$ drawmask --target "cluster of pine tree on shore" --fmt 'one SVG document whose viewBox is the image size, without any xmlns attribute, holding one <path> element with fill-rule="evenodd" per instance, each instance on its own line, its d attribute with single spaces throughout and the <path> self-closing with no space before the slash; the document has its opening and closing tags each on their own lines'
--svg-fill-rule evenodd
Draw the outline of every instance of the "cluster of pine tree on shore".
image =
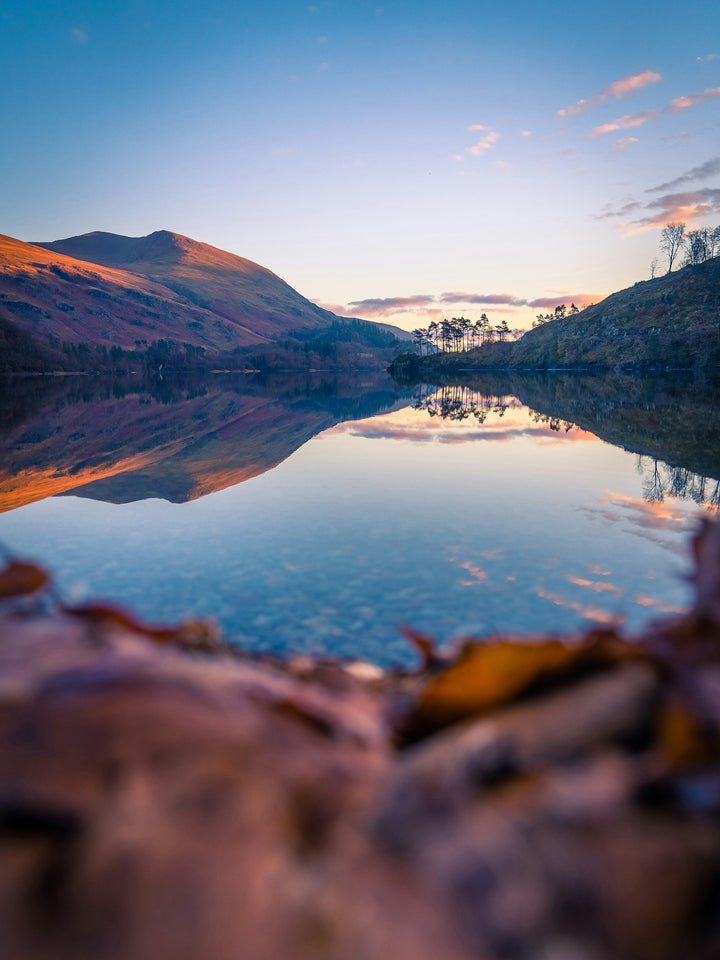
<svg viewBox="0 0 720 960">
<path fill-rule="evenodd" d="M 468 350 L 488 342 L 498 340 L 503 341 L 511 337 L 515 339 L 521 331 L 512 331 L 508 325 L 507 320 L 503 319 L 501 323 L 493 326 L 485 313 L 474 323 L 465 317 L 447 319 L 443 318 L 440 322 L 432 321 L 427 328 L 418 328 L 412 331 L 414 341 L 422 356 L 423 348 L 426 354 L 445 352 L 459 352 Z"/>
</svg>

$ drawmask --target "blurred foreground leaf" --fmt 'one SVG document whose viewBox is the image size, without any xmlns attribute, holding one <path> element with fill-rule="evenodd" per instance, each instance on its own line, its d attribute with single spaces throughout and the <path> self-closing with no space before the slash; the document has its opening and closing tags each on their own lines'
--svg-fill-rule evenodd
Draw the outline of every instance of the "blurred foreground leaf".
<svg viewBox="0 0 720 960">
<path fill-rule="evenodd" d="M 26 562 L 10 561 L 0 572 L 0 599 L 6 599 L 29 595 L 46 588 L 50 582 L 50 577 L 42 568 L 32 563 Z"/>
</svg>

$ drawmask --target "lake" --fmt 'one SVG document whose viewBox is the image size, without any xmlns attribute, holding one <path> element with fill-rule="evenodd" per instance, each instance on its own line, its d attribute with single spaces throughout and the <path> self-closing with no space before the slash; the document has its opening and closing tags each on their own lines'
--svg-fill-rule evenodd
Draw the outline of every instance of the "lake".
<svg viewBox="0 0 720 960">
<path fill-rule="evenodd" d="M 214 617 L 233 642 L 253 650 L 334 655 L 389 665 L 414 663 L 414 655 L 398 628 L 404 623 L 445 643 L 463 635 L 565 633 L 597 623 L 625 623 L 632 632 L 654 617 L 684 611 L 690 601 L 688 542 L 699 516 L 718 509 L 720 468 L 719 393 L 711 386 L 662 380 L 543 375 L 474 378 L 461 385 L 400 385 L 383 375 L 337 379 L 317 373 L 305 378 L 216 377 L 208 382 L 107 383 L 91 377 L 15 378 L 2 386 L 0 480 L 0 541 L 14 554 L 38 560 L 52 570 L 62 596 L 70 603 L 105 598 L 128 606 L 150 621 L 173 622 L 188 616 Z"/>
</svg>

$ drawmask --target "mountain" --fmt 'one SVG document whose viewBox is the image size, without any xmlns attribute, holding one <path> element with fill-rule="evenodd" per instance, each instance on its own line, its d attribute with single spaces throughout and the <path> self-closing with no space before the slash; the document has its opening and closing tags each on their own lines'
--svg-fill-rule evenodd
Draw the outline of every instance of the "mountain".
<svg viewBox="0 0 720 960">
<path fill-rule="evenodd" d="M 142 275 L 170 290 L 174 294 L 251 334 L 254 339 L 276 340 L 294 329 L 315 329 L 328 326 L 336 315 L 315 305 L 270 271 L 251 261 L 169 231 L 161 230 L 144 237 L 135 238 L 100 232 L 96 232 L 53 242 L 36 244 L 47 250 L 89 263 Z"/>
<path fill-rule="evenodd" d="M 458 368 L 545 369 L 549 368 L 646 369 L 717 369 L 720 365 L 720 256 L 701 264 L 689 266 L 662 277 L 637 283 L 574 315 L 551 320 L 527 332 L 516 342 L 492 343 L 461 354 L 446 354 L 405 361 L 406 374 L 429 377 L 438 371 Z"/>
<path fill-rule="evenodd" d="M 245 259 L 163 229 L 140 239 L 99 232 L 47 243 L 27 243 L 0 234 L 0 350 L 10 337 L 32 336 L 38 356 L 65 343 L 136 350 L 162 339 L 202 348 L 210 354 L 228 353 L 236 348 L 275 343 L 299 332 L 311 337 L 334 324 L 347 324 L 345 320 L 311 302 L 266 268 Z M 16 349 L 31 350 L 27 342 Z M 6 369 L 18 369 L 6 362 Z"/>
</svg>

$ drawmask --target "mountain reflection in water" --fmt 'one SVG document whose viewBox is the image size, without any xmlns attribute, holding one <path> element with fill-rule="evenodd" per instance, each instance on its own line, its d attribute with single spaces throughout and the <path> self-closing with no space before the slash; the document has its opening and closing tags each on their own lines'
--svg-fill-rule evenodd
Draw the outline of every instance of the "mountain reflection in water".
<svg viewBox="0 0 720 960">
<path fill-rule="evenodd" d="M 0 395 L 2 460 L 0 464 L 0 512 L 50 496 L 66 493 L 117 504 L 158 497 L 179 504 L 255 477 L 280 463 L 315 435 L 342 420 L 367 416 L 404 404 L 413 391 L 398 386 L 387 377 L 372 376 L 338 379 L 315 376 L 277 380 L 255 377 L 220 377 L 199 381 L 113 382 L 84 377 L 52 378 L 12 378 Z"/>
<path fill-rule="evenodd" d="M 172 621 L 188 615 L 215 616 L 232 639 L 255 649 L 339 654 L 387 663 L 412 659 L 397 627 L 404 621 L 445 641 L 457 635 L 574 630 L 592 620 L 608 623 L 625 618 L 632 628 L 653 613 L 681 610 L 690 595 L 682 577 L 688 536 L 697 515 L 718 502 L 720 448 L 715 388 L 623 377 L 496 376 L 445 386 L 402 385 L 374 376 L 336 381 L 317 375 L 304 378 L 216 377 L 207 382 L 105 383 L 93 378 L 13 378 L 1 395 L 0 538 L 14 552 L 39 559 L 54 570 L 63 593 L 76 599 L 105 596 L 133 606 L 148 619 Z"/>
</svg>

